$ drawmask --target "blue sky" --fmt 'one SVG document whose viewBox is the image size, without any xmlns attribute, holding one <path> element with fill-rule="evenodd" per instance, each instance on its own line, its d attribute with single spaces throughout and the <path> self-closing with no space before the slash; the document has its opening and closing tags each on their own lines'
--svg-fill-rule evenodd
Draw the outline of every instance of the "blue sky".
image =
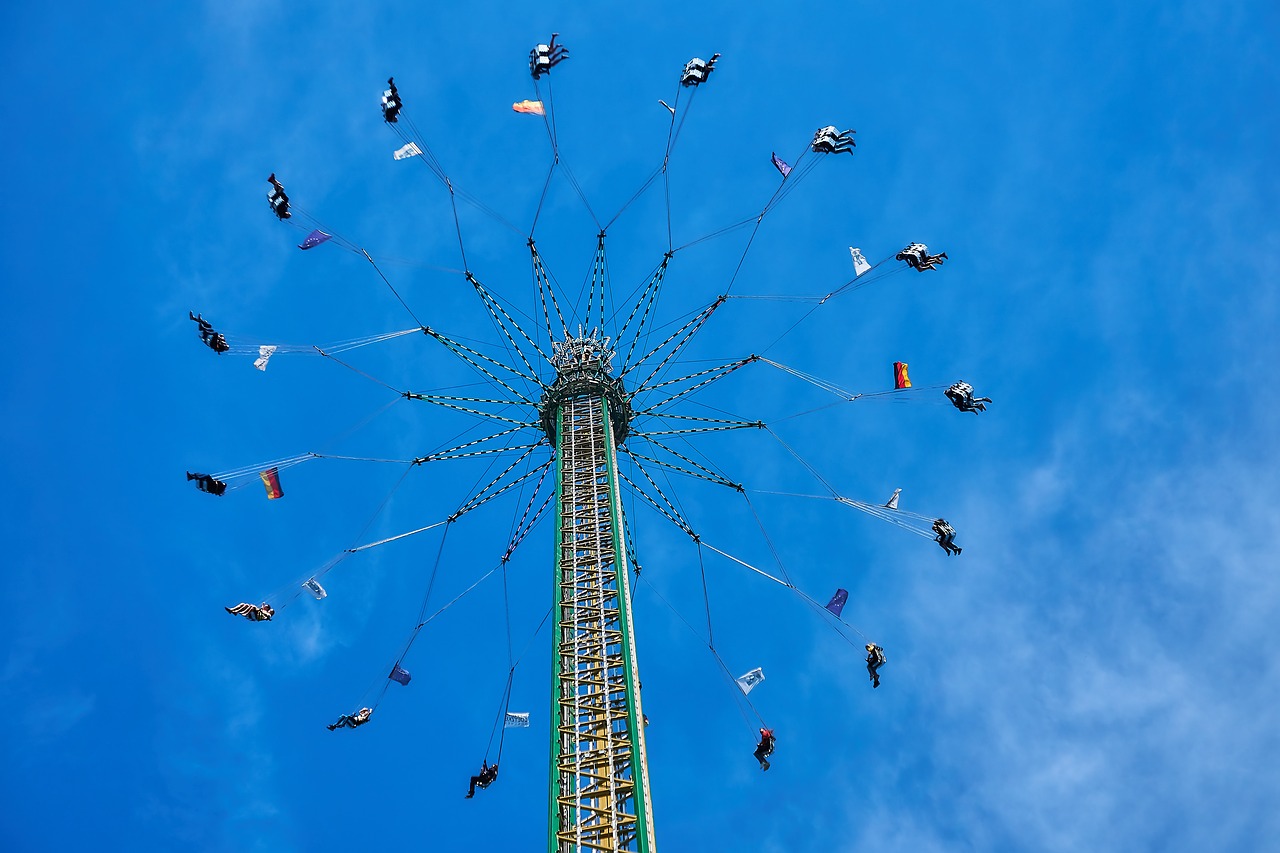
<svg viewBox="0 0 1280 853">
<path fill-rule="evenodd" d="M 524 63 L 530 46 L 559 30 L 572 58 L 552 74 L 561 151 L 596 214 L 618 210 L 661 159 L 679 69 L 690 56 L 723 56 L 690 108 L 670 165 L 672 225 L 677 245 L 757 213 L 779 183 L 768 154 L 797 157 L 819 125 L 857 128 L 857 156 L 825 158 L 766 218 L 732 287 L 735 295 L 822 295 L 850 277 L 848 245 L 877 260 L 918 239 L 951 257 L 941 271 L 897 274 L 829 301 L 779 341 L 809 304 L 731 299 L 686 354 L 688 369 L 757 353 L 857 391 L 883 390 L 901 359 L 921 386 L 966 379 L 996 401 L 980 418 L 954 412 L 940 395 L 844 404 L 781 420 L 835 400 L 762 363 L 741 370 L 680 411 L 761 418 L 845 496 L 877 502 L 901 486 L 905 508 L 945 515 L 958 527 L 961 558 L 835 502 L 751 495 L 762 524 L 732 491 L 672 475 L 669 490 L 705 541 L 770 572 L 778 563 L 815 599 L 847 587 L 846 622 L 888 650 L 883 686 L 872 693 L 858 651 L 793 594 L 703 549 L 716 650 L 735 673 L 762 665 L 768 679 L 750 698 L 780 738 L 768 775 L 751 760 L 754 729 L 708 648 L 698 550 L 658 514 L 628 505 L 645 574 L 634 595 L 658 843 L 663 851 L 1257 850 L 1279 835 L 1275 664 L 1278 406 L 1266 386 L 1278 360 L 1275 8 L 1265 3 L 1039 3 L 1030 8 L 812 3 L 793 13 L 742 3 L 456 5 L 229 3 L 7 6 L 1 13 L 5 161 L 2 421 L 7 618 L 0 630 L 0 698 L 6 710 L 0 839 L 7 850 L 54 850 L 94 844 L 148 850 L 539 849 L 545 845 L 549 675 L 550 533 L 545 523 L 519 549 L 507 571 L 516 709 L 532 712 L 532 728 L 508 733 L 499 783 L 470 802 L 461 798 L 484 753 L 509 669 L 503 586 L 494 576 L 423 630 L 406 661 L 414 682 L 391 687 L 369 727 L 330 734 L 323 726 L 377 690 L 416 618 L 439 551 L 433 610 L 496 565 L 522 504 L 511 495 L 459 520 L 443 545 L 433 531 L 351 557 L 326 577 L 326 601 L 296 600 L 269 626 L 231 619 L 220 608 L 287 588 L 350 546 L 441 521 L 484 476 L 488 462 L 426 464 L 404 479 L 398 466 L 320 460 L 285 471 L 282 501 L 248 488 L 218 499 L 194 492 L 183 470 L 226 469 L 313 450 L 401 460 L 445 447 L 473 422 L 407 402 L 329 360 L 282 353 L 265 373 L 201 347 L 186 312 L 196 309 L 233 335 L 317 345 L 415 326 L 365 259 L 331 244 L 303 254 L 263 201 L 274 170 L 297 205 L 371 254 L 425 324 L 505 352 L 463 277 L 448 195 L 419 161 L 393 162 L 400 140 L 379 120 L 377 94 L 394 73 L 411 116 L 452 179 L 519 227 L 460 208 L 470 269 L 514 307 L 535 310 L 525 239 L 551 156 L 543 124 L 508 107 L 535 94 Z M 752 489 L 820 493 L 822 488 L 770 434 L 747 431 L 690 440 L 695 452 Z M 536 233 L 548 266 L 571 295 L 589 273 L 597 225 L 561 176 L 552 182 Z M 666 324 L 725 292 L 750 230 L 677 251 L 659 308 Z M 416 334 L 350 353 L 350 363 L 398 388 L 433 391 L 475 381 L 439 346 Z M 617 294 L 631 293 L 666 251 L 664 197 L 656 186 L 610 227 L 610 274 Z"/>
</svg>

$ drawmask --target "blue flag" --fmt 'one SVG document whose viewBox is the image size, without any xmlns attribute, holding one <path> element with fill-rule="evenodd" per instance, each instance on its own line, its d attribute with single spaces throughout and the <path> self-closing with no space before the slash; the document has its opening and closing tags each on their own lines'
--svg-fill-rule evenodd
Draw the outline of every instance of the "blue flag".
<svg viewBox="0 0 1280 853">
<path fill-rule="evenodd" d="M 326 233 L 316 228 L 309 234 L 299 246 L 300 249 L 307 250 L 319 245 L 331 239 L 332 235 Z"/>
<path fill-rule="evenodd" d="M 775 153 L 771 153 L 771 158 L 773 163 L 785 179 L 789 174 L 792 169 L 792 167 L 786 163 Z"/>
<path fill-rule="evenodd" d="M 388 678 L 397 682 L 403 685 L 408 685 L 411 679 L 411 674 L 406 670 L 400 667 L 398 663 L 393 665 L 393 668 Z"/>
<path fill-rule="evenodd" d="M 838 588 L 829 603 L 826 605 L 826 609 L 839 618 L 849 595 L 846 589 Z"/>
</svg>

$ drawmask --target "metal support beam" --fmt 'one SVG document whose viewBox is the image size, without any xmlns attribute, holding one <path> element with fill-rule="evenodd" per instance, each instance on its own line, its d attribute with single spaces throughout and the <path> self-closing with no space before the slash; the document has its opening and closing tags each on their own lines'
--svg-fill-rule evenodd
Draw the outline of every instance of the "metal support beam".
<svg viewBox="0 0 1280 853">
<path fill-rule="evenodd" d="M 550 850 L 554 853 L 586 851 L 637 851 L 651 853 L 655 850 L 626 557 L 620 507 L 614 432 L 603 388 L 594 393 L 557 401 L 555 440 L 557 447 L 557 507 L 554 666 L 553 680 Z"/>
</svg>

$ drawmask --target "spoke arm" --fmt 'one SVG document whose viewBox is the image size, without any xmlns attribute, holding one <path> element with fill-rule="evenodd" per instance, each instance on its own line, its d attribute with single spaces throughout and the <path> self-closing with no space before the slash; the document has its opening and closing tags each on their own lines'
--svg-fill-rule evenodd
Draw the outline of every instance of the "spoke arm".
<svg viewBox="0 0 1280 853">
<path fill-rule="evenodd" d="M 533 405 L 533 401 L 507 383 L 497 377 L 494 373 L 487 369 L 477 359 L 481 360 L 511 373 L 541 387 L 542 383 L 535 377 L 523 373 L 501 362 L 484 355 L 428 327 L 424 327 L 423 332 L 438 341 L 460 358 L 470 364 L 490 379 L 509 391 L 524 402 Z"/>
<path fill-rule="evenodd" d="M 603 229 L 598 235 L 597 249 L 594 261 L 591 281 L 588 293 L 588 301 L 585 316 L 589 326 L 593 306 L 597 291 L 599 287 L 600 311 L 599 329 L 603 330 L 603 314 L 605 275 L 605 233 Z"/>
<path fill-rule="evenodd" d="M 619 471 L 620 478 L 632 488 L 633 492 L 637 494 L 656 511 L 668 519 L 674 525 L 686 534 L 693 535 L 691 529 L 686 522 L 678 518 L 679 514 L 663 496 L 664 501 L 671 510 L 665 509 L 642 488 L 623 472 Z M 645 478 L 649 479 L 646 473 Z"/>
<path fill-rule="evenodd" d="M 541 444 L 531 446 L 515 460 L 511 464 L 460 506 L 458 510 L 449 519 L 455 520 L 462 515 L 492 500 L 522 482 L 529 477 L 550 465 L 555 458 L 549 459 L 541 465 L 521 475 L 502 486 L 497 488 L 502 479 L 529 456 Z"/>
<path fill-rule="evenodd" d="M 745 488 L 740 484 L 732 483 L 726 475 L 718 471 L 714 471 L 684 455 L 663 443 L 647 439 L 653 446 L 660 448 L 673 456 L 705 473 L 706 475 L 717 478 L 718 481 L 733 485 L 736 491 L 745 494 Z M 692 443 L 689 448 L 693 448 Z M 707 464 L 711 464 L 709 459 Z"/>
<path fill-rule="evenodd" d="M 620 378 L 659 352 L 673 340 L 680 339 L 659 362 L 652 371 L 637 387 L 645 387 L 692 339 L 716 310 L 726 301 L 723 295 L 701 312 L 635 363 L 618 374 Z"/>
<path fill-rule="evenodd" d="M 703 370 L 680 377 L 668 380 L 652 385 L 643 385 L 637 388 L 632 392 L 632 396 L 645 392 L 654 390 L 706 376 L 723 372 L 727 373 L 752 362 L 760 360 L 760 356 L 752 355 L 745 358 L 736 360 L 732 362 Z"/>
<path fill-rule="evenodd" d="M 738 419 L 734 419 L 712 418 L 697 416 L 667 413 L 654 414 L 647 416 L 664 420 L 681 420 L 695 422 L 719 424 L 727 424 L 739 426 L 755 426 L 757 422 L 749 422 Z"/>
<path fill-rule="evenodd" d="M 507 548 L 502 557 L 502 563 L 507 562 L 516 549 L 524 539 L 536 526 L 546 511 L 555 494 L 555 490 L 548 490 L 546 496 L 531 518 L 529 513 L 539 496 L 548 473 L 552 470 L 550 465 L 543 467 L 540 477 L 535 485 L 530 499 L 517 523 Z"/>
<path fill-rule="evenodd" d="M 466 452 L 456 452 L 457 448 L 448 451 L 444 451 L 415 459 L 412 464 L 419 465 L 429 462 L 467 458 L 497 454 L 513 451 L 530 449 L 545 444 L 545 441 L 537 441 L 529 444 L 480 449 Z"/>
<path fill-rule="evenodd" d="M 447 455 L 471 447 L 488 442 L 519 431 L 525 428 L 524 426 L 517 426 L 455 446 L 446 450 L 438 451 L 412 460 L 412 464 L 416 465 L 439 458 L 448 458 Z"/>
<path fill-rule="evenodd" d="M 679 435 L 687 435 L 719 431 L 752 428 L 763 429 L 767 426 L 762 422 L 744 422 L 725 426 L 664 430 L 645 432 L 631 430 L 628 435 L 642 437 L 648 439 L 658 436 Z"/>
<path fill-rule="evenodd" d="M 675 401 L 688 396 L 721 379 L 745 365 L 755 361 L 759 358 L 753 355 L 736 363 L 719 368 L 714 371 L 705 371 L 697 375 L 704 375 L 708 373 L 714 373 L 701 381 L 677 393 L 647 407 L 635 414 L 652 415 L 659 409 L 668 405 Z"/>
<path fill-rule="evenodd" d="M 513 319 L 497 300 L 471 273 L 467 271 L 466 278 L 473 286 L 485 306 L 531 374 L 536 376 L 537 371 L 527 358 L 509 332 L 508 326 L 514 327 L 519 333 L 533 348 L 544 361 L 549 361 L 549 358 L 530 337 L 519 323 Z"/>
<path fill-rule="evenodd" d="M 456 399 L 464 400 L 468 398 L 452 398 L 426 394 L 418 394 L 406 392 L 405 397 L 412 400 L 419 400 L 443 407 L 467 413 L 476 416 L 518 425 L 521 427 L 537 425 L 538 421 L 523 421 L 488 412 L 459 405 L 450 401 Z M 489 401 L 485 400 L 480 402 L 502 403 L 508 405 L 519 405 L 510 401 Z"/>
<path fill-rule="evenodd" d="M 537 250 L 533 239 L 529 237 L 528 244 L 531 254 L 531 259 L 547 328 L 549 341 L 555 341 L 557 330 L 553 327 L 548 306 L 548 296 L 551 305 L 559 322 L 561 332 L 567 335 L 568 327 L 555 296 L 554 289 L 541 257 Z"/>
<path fill-rule="evenodd" d="M 639 341 L 660 289 L 667 267 L 672 256 L 672 252 L 667 252 L 658 268 L 651 277 L 617 336 L 618 340 L 623 339 L 631 322 L 643 305 L 643 312 L 627 353 L 623 361 L 623 368 L 624 372 L 627 367 Z"/>
<path fill-rule="evenodd" d="M 691 470 L 669 462 L 641 454 L 626 446 L 620 446 L 618 449 L 637 461 L 642 460 L 692 477 L 728 487 L 737 491 L 742 491 L 744 487 L 710 471 L 675 452 L 663 445 L 653 442 L 655 446 L 660 447 L 694 466 L 702 472 Z"/>
<path fill-rule="evenodd" d="M 654 489 L 668 509 L 663 509 L 638 485 L 619 470 L 619 475 L 644 499 L 681 529 L 690 535 L 694 535 L 691 526 L 684 520 L 683 515 L 670 501 L 637 458 L 631 456 L 636 468 Z"/>
</svg>

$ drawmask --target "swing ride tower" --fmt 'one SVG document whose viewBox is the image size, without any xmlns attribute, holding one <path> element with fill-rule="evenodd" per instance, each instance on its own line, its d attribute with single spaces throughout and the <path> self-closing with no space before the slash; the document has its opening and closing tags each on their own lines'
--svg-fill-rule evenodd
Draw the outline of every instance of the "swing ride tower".
<svg viewBox="0 0 1280 853">
<path fill-rule="evenodd" d="M 363 257 L 412 318 L 416 327 L 321 348 L 229 342 L 196 314 L 202 341 L 218 353 L 256 355 L 261 370 L 272 352 L 315 352 L 404 397 L 501 424 L 497 432 L 409 460 L 306 454 L 218 473 L 185 475 L 201 491 L 222 496 L 230 479 L 268 482 L 268 498 L 279 498 L 278 471 L 307 460 L 324 458 L 403 463 L 408 467 L 378 510 L 380 514 L 409 469 L 431 462 L 487 456 L 510 463 L 487 483 L 474 488 L 447 519 L 346 550 L 300 584 L 319 600 L 327 595 L 318 581 L 349 555 L 443 526 L 421 613 L 370 710 L 376 710 L 390 680 L 408 684 L 404 660 L 422 628 L 501 568 L 510 667 L 500 717 L 506 727 L 516 663 L 511 654 L 511 616 L 505 573 L 509 557 L 554 506 L 553 618 L 547 842 L 550 853 L 656 853 L 631 596 L 635 553 L 621 499 L 622 487 L 691 538 L 698 550 L 707 620 L 707 647 L 731 683 L 730 690 L 765 724 L 712 642 L 711 612 L 702 560 L 704 547 L 790 591 L 835 623 L 835 630 L 856 649 L 861 644 L 846 635 L 835 598 L 826 608 L 802 589 L 701 540 L 681 509 L 665 495 L 647 465 L 724 487 L 743 497 L 782 573 L 787 572 L 742 484 L 670 446 L 666 438 L 742 429 L 766 430 L 841 503 L 961 553 L 936 526 L 942 519 L 898 508 L 898 489 L 886 505 L 845 498 L 769 426 L 720 411 L 721 417 L 681 413 L 672 406 L 750 364 L 764 362 L 847 401 L 909 390 L 909 382 L 891 391 L 860 394 L 755 354 L 707 367 L 703 359 L 685 376 L 681 353 L 729 298 L 789 300 L 792 296 L 729 295 L 764 218 L 822 158 L 838 151 L 828 128 L 821 128 L 801 156 L 822 155 L 792 166 L 772 156 L 782 178 L 758 214 L 676 246 L 672 236 L 672 193 L 666 192 L 666 251 L 643 285 L 615 304 L 605 256 L 606 231 L 666 170 L 691 101 L 674 98 L 664 156 L 660 165 L 612 218 L 602 224 L 559 154 L 551 97 L 534 101 L 545 120 L 554 156 L 527 238 L 540 312 L 508 311 L 509 302 L 488 291 L 469 269 L 458 197 L 524 234 L 499 214 L 457 188 L 401 107 L 391 79 L 383 100 L 384 119 L 405 144 L 393 156 L 423 164 L 448 190 L 465 278 L 503 339 L 504 354 L 492 357 L 423 324 L 369 252 L 298 210 L 291 212 L 279 181 L 271 177 L 274 218 L 311 231 L 299 248 L 308 249 L 327 241 Z M 421 331 L 482 376 L 488 397 L 403 391 L 335 357 L 346 350 Z M 498 564 L 429 617 L 425 617 L 450 524 L 519 485 L 523 506 Z M 566 315 L 556 294 L 560 286 L 545 267 L 533 237 L 555 169 L 561 167 L 599 228 L 592 270 Z M 755 223 L 722 293 L 711 302 L 654 328 L 655 308 L 669 263 L 677 251 Z M 924 271 L 927 246 L 915 244 L 872 265 L 853 248 L 854 278 L 822 295 L 793 297 L 815 305 L 765 348 L 773 347 L 825 302 L 895 271 L 870 272 L 893 258 Z M 534 82 L 568 54 L 553 38 L 530 55 Z M 704 82 L 719 53 L 708 62 L 693 58 L 680 75 L 681 90 Z M 301 594 L 295 586 L 276 596 L 281 610 Z M 511 313 L 530 319 L 528 330 Z"/>
<path fill-rule="evenodd" d="M 576 851 L 655 851 L 647 766 L 616 455 L 617 444 L 625 439 L 633 413 L 621 381 L 610 374 L 613 356 L 609 339 L 594 331 L 585 335 L 580 328 L 577 336 L 553 342 L 551 361 L 557 377 L 544 393 L 540 405 L 541 423 L 555 449 L 556 474 L 555 577 L 548 849 L 553 853 Z"/>
</svg>

